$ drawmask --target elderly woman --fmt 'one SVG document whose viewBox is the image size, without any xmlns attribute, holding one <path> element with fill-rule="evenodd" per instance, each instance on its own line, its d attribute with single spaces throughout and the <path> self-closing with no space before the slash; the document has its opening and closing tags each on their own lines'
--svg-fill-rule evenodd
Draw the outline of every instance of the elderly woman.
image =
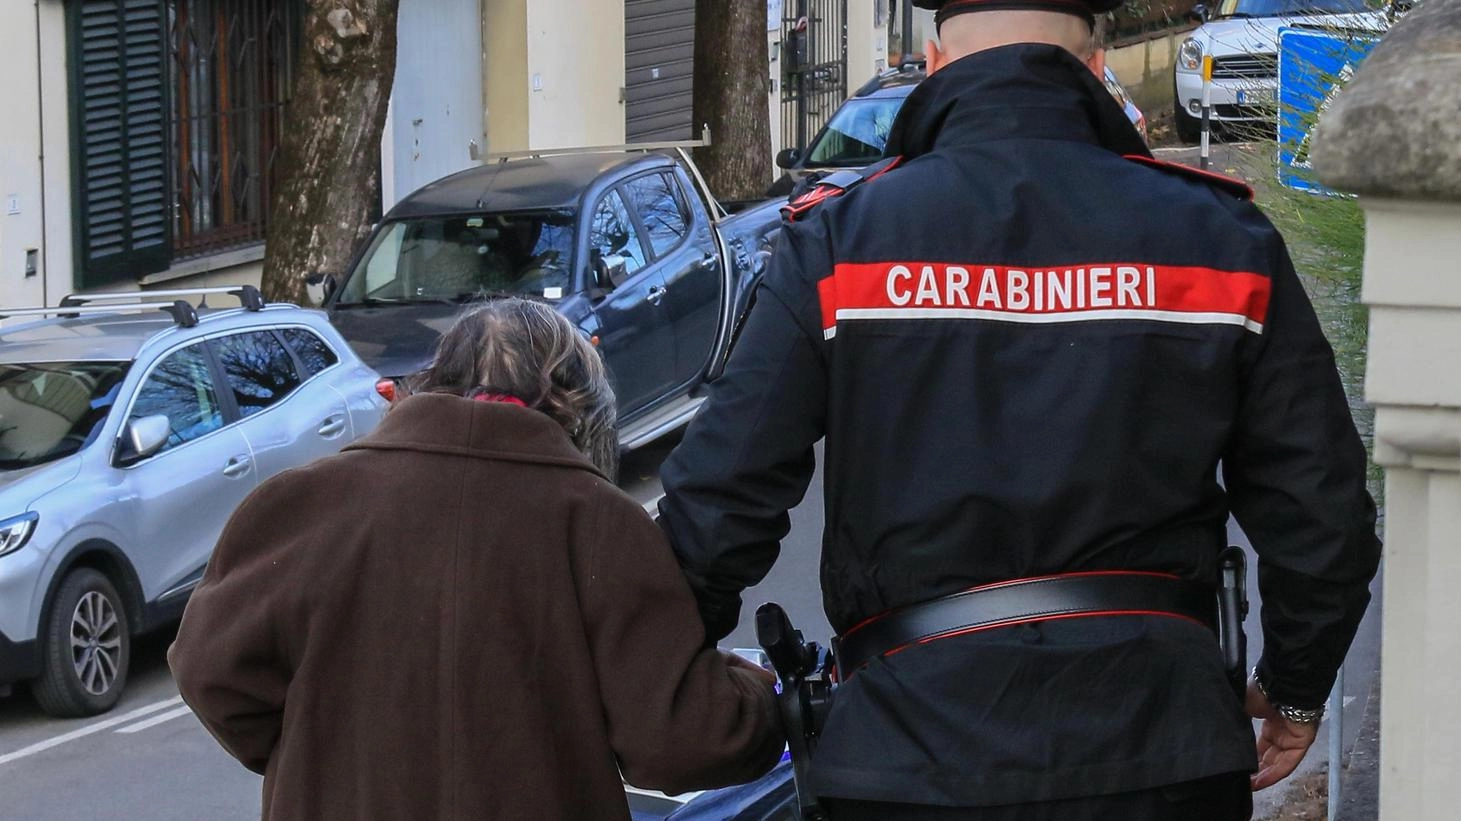
<svg viewBox="0 0 1461 821">
<path fill-rule="evenodd" d="M 264 819 L 628 819 L 620 775 L 636 785 L 674 792 L 746 781 L 773 767 L 783 747 L 771 686 L 760 669 L 707 647 L 694 601 L 660 532 L 641 508 L 610 481 L 617 453 L 614 400 L 599 356 L 571 324 L 542 303 L 500 300 L 463 317 L 442 339 L 434 362 L 375 432 L 339 454 L 264 482 L 234 513 L 185 615 L 169 660 L 184 698 L 227 751 L 263 778 Z"/>
</svg>

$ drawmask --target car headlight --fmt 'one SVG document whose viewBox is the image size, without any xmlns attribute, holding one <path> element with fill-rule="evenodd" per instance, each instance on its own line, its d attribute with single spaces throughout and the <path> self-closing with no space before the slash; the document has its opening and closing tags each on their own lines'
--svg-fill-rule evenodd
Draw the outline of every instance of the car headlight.
<svg viewBox="0 0 1461 821">
<path fill-rule="evenodd" d="M 1187 38 L 1180 47 L 1178 53 L 1178 66 L 1182 69 L 1188 71 L 1197 71 L 1201 69 L 1204 48 L 1202 42 L 1195 38 Z"/>
<path fill-rule="evenodd" d="M 0 521 L 0 557 L 13 552 L 24 546 L 32 534 L 38 521 L 38 514 L 34 512 L 29 512 L 24 514 Z"/>
</svg>

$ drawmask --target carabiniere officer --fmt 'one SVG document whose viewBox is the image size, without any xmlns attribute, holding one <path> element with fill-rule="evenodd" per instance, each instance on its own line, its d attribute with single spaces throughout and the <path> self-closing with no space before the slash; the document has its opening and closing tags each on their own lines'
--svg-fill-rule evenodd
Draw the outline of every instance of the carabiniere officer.
<svg viewBox="0 0 1461 821">
<path fill-rule="evenodd" d="M 661 519 L 695 592 L 711 641 L 737 627 L 742 591 L 767 575 L 814 471 L 814 444 L 825 437 L 822 590 L 841 677 L 810 773 L 832 821 L 914 819 L 1248 819 L 1252 793 L 1289 775 L 1314 739 L 1321 708 L 1364 612 L 1380 553 L 1364 455 L 1328 345 L 1282 241 L 1241 182 L 1157 162 L 1100 82 L 1104 54 L 1093 41 L 1092 20 L 1117 0 L 919 0 L 937 12 L 941 44 L 928 50 L 929 77 L 908 99 L 890 134 L 889 159 L 874 173 L 815 190 L 790 207 L 788 224 L 722 379 L 664 468 Z M 1263 651 L 1243 701 L 1226 679 L 1211 604 L 1231 513 L 1254 545 L 1262 604 Z"/>
</svg>

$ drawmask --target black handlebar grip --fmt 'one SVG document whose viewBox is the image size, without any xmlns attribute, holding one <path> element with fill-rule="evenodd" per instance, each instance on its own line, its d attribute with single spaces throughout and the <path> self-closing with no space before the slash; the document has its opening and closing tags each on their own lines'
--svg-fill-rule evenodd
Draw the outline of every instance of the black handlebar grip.
<svg viewBox="0 0 1461 821">
<path fill-rule="evenodd" d="M 784 610 L 777 604 L 769 602 L 761 605 L 756 612 L 756 630 L 758 641 L 770 660 L 779 677 L 785 681 L 799 674 L 801 651 L 799 637 Z"/>
</svg>

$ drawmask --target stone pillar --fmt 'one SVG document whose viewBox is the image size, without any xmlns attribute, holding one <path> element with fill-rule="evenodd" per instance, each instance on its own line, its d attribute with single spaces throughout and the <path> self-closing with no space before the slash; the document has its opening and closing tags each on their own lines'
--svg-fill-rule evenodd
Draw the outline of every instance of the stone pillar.
<svg viewBox="0 0 1461 821">
<path fill-rule="evenodd" d="M 1357 195 L 1368 220 L 1363 297 L 1371 312 L 1366 398 L 1376 408 L 1375 458 L 1386 470 L 1380 817 L 1386 821 L 1451 821 L 1461 807 L 1461 660 L 1461 594 L 1461 90 L 1461 1 L 1427 0 L 1393 27 L 1319 122 L 1312 161 L 1322 182 Z"/>
<path fill-rule="evenodd" d="M 888 66 L 887 0 L 853 0 L 847 4 L 846 30 L 847 34 L 847 90 L 851 93 Z"/>
</svg>

